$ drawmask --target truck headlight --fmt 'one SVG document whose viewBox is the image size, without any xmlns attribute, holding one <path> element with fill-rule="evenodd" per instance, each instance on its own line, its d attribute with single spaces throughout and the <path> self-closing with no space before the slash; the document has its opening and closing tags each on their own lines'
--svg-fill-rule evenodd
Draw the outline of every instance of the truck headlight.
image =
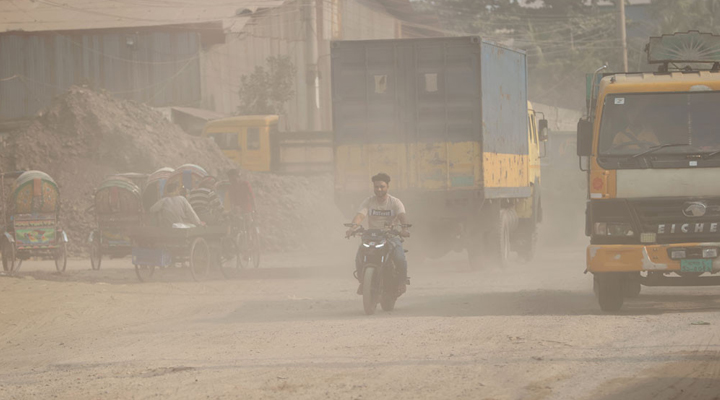
<svg viewBox="0 0 720 400">
<path fill-rule="evenodd" d="M 704 248 L 702 251 L 703 258 L 716 258 L 718 254 L 718 252 L 717 248 Z"/>
<path fill-rule="evenodd" d="M 595 223 L 594 226 L 594 233 L 597 235 L 603 236 L 607 235 L 607 224 L 605 223 Z"/>
<path fill-rule="evenodd" d="M 686 253 L 685 249 L 673 249 L 672 251 L 671 249 L 670 255 L 671 259 L 682 259 L 686 258 Z"/>
<path fill-rule="evenodd" d="M 609 223 L 595 223 L 595 234 L 601 236 L 633 236 L 634 234 L 631 224 L 627 223 L 619 223 L 611 222 Z"/>
</svg>

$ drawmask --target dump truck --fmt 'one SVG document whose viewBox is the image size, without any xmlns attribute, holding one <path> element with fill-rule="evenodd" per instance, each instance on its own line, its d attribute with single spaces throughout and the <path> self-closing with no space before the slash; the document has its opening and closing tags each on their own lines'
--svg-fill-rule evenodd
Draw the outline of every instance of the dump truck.
<svg viewBox="0 0 720 400">
<path fill-rule="evenodd" d="M 586 272 L 592 273 L 595 292 L 601 309 L 610 312 L 620 310 L 625 299 L 638 296 L 643 286 L 700 286 L 720 284 L 720 261 L 717 257 L 720 246 L 720 186 L 716 183 L 720 170 L 720 112 L 720 36 L 690 31 L 651 38 L 646 48 L 648 64 L 658 67 L 655 72 L 607 73 L 604 66 L 587 78 L 587 115 L 577 123 L 577 153 L 581 158 L 581 168 L 587 172 L 588 187 L 585 232 L 589 239 Z"/>
<path fill-rule="evenodd" d="M 335 41 L 331 43 L 332 91 L 335 178 L 334 187 L 336 205 L 350 218 L 372 191 L 371 176 L 379 172 L 391 175 L 390 192 L 403 201 L 414 226 L 412 243 L 421 243 L 419 250 L 426 257 L 439 257 L 449 252 L 466 250 L 472 265 L 480 265 L 484 262 L 507 265 L 512 250 L 529 260 L 534 255 L 538 225 L 542 217 L 540 162 L 541 143 L 547 139 L 547 120 L 538 118 L 528 103 L 526 57 L 524 52 L 474 37 L 343 41 Z"/>
<path fill-rule="evenodd" d="M 279 115 L 245 115 L 212 120 L 206 123 L 201 136 L 212 138 L 226 156 L 244 170 L 259 172 L 268 172 L 294 174 L 308 174 L 331 173 L 333 169 L 333 139 L 331 131 L 301 131 L 283 132 L 278 129 Z"/>
</svg>

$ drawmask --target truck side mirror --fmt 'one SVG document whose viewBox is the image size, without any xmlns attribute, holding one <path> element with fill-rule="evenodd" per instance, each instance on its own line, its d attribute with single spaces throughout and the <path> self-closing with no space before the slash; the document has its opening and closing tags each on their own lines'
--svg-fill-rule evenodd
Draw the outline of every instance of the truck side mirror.
<svg viewBox="0 0 720 400">
<path fill-rule="evenodd" d="M 577 126 L 577 156 L 590 156 L 592 151 L 592 142 L 593 126 L 592 122 L 586 119 L 580 119 Z"/>
<path fill-rule="evenodd" d="M 539 123 L 538 128 L 539 126 L 539 140 L 542 142 L 546 142 L 548 139 L 548 122 L 547 120 L 543 118 L 544 119 L 540 119 L 538 123 Z"/>
</svg>

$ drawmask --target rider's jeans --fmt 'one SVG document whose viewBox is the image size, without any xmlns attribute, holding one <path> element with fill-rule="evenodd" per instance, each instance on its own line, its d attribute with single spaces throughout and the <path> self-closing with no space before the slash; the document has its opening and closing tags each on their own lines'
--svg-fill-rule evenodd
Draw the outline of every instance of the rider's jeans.
<svg viewBox="0 0 720 400">
<path fill-rule="evenodd" d="M 405 282 L 407 278 L 407 262 L 401 240 L 397 237 L 394 237 L 389 240 L 394 244 L 394 250 L 389 254 L 393 262 L 400 274 L 399 282 Z M 361 273 L 363 261 L 362 256 L 362 246 L 361 244 L 356 255 L 356 270 L 359 277 Z"/>
</svg>

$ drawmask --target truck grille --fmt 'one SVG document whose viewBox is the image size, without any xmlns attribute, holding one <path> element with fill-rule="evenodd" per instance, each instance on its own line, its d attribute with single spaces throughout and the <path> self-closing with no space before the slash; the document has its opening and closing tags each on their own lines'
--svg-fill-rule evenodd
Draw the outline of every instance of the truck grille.
<svg viewBox="0 0 720 400">
<path fill-rule="evenodd" d="M 710 199 L 669 199 L 633 200 L 628 202 L 637 216 L 642 227 L 642 232 L 656 232 L 658 243 L 698 242 L 707 241 L 720 241 L 720 197 Z"/>
</svg>

